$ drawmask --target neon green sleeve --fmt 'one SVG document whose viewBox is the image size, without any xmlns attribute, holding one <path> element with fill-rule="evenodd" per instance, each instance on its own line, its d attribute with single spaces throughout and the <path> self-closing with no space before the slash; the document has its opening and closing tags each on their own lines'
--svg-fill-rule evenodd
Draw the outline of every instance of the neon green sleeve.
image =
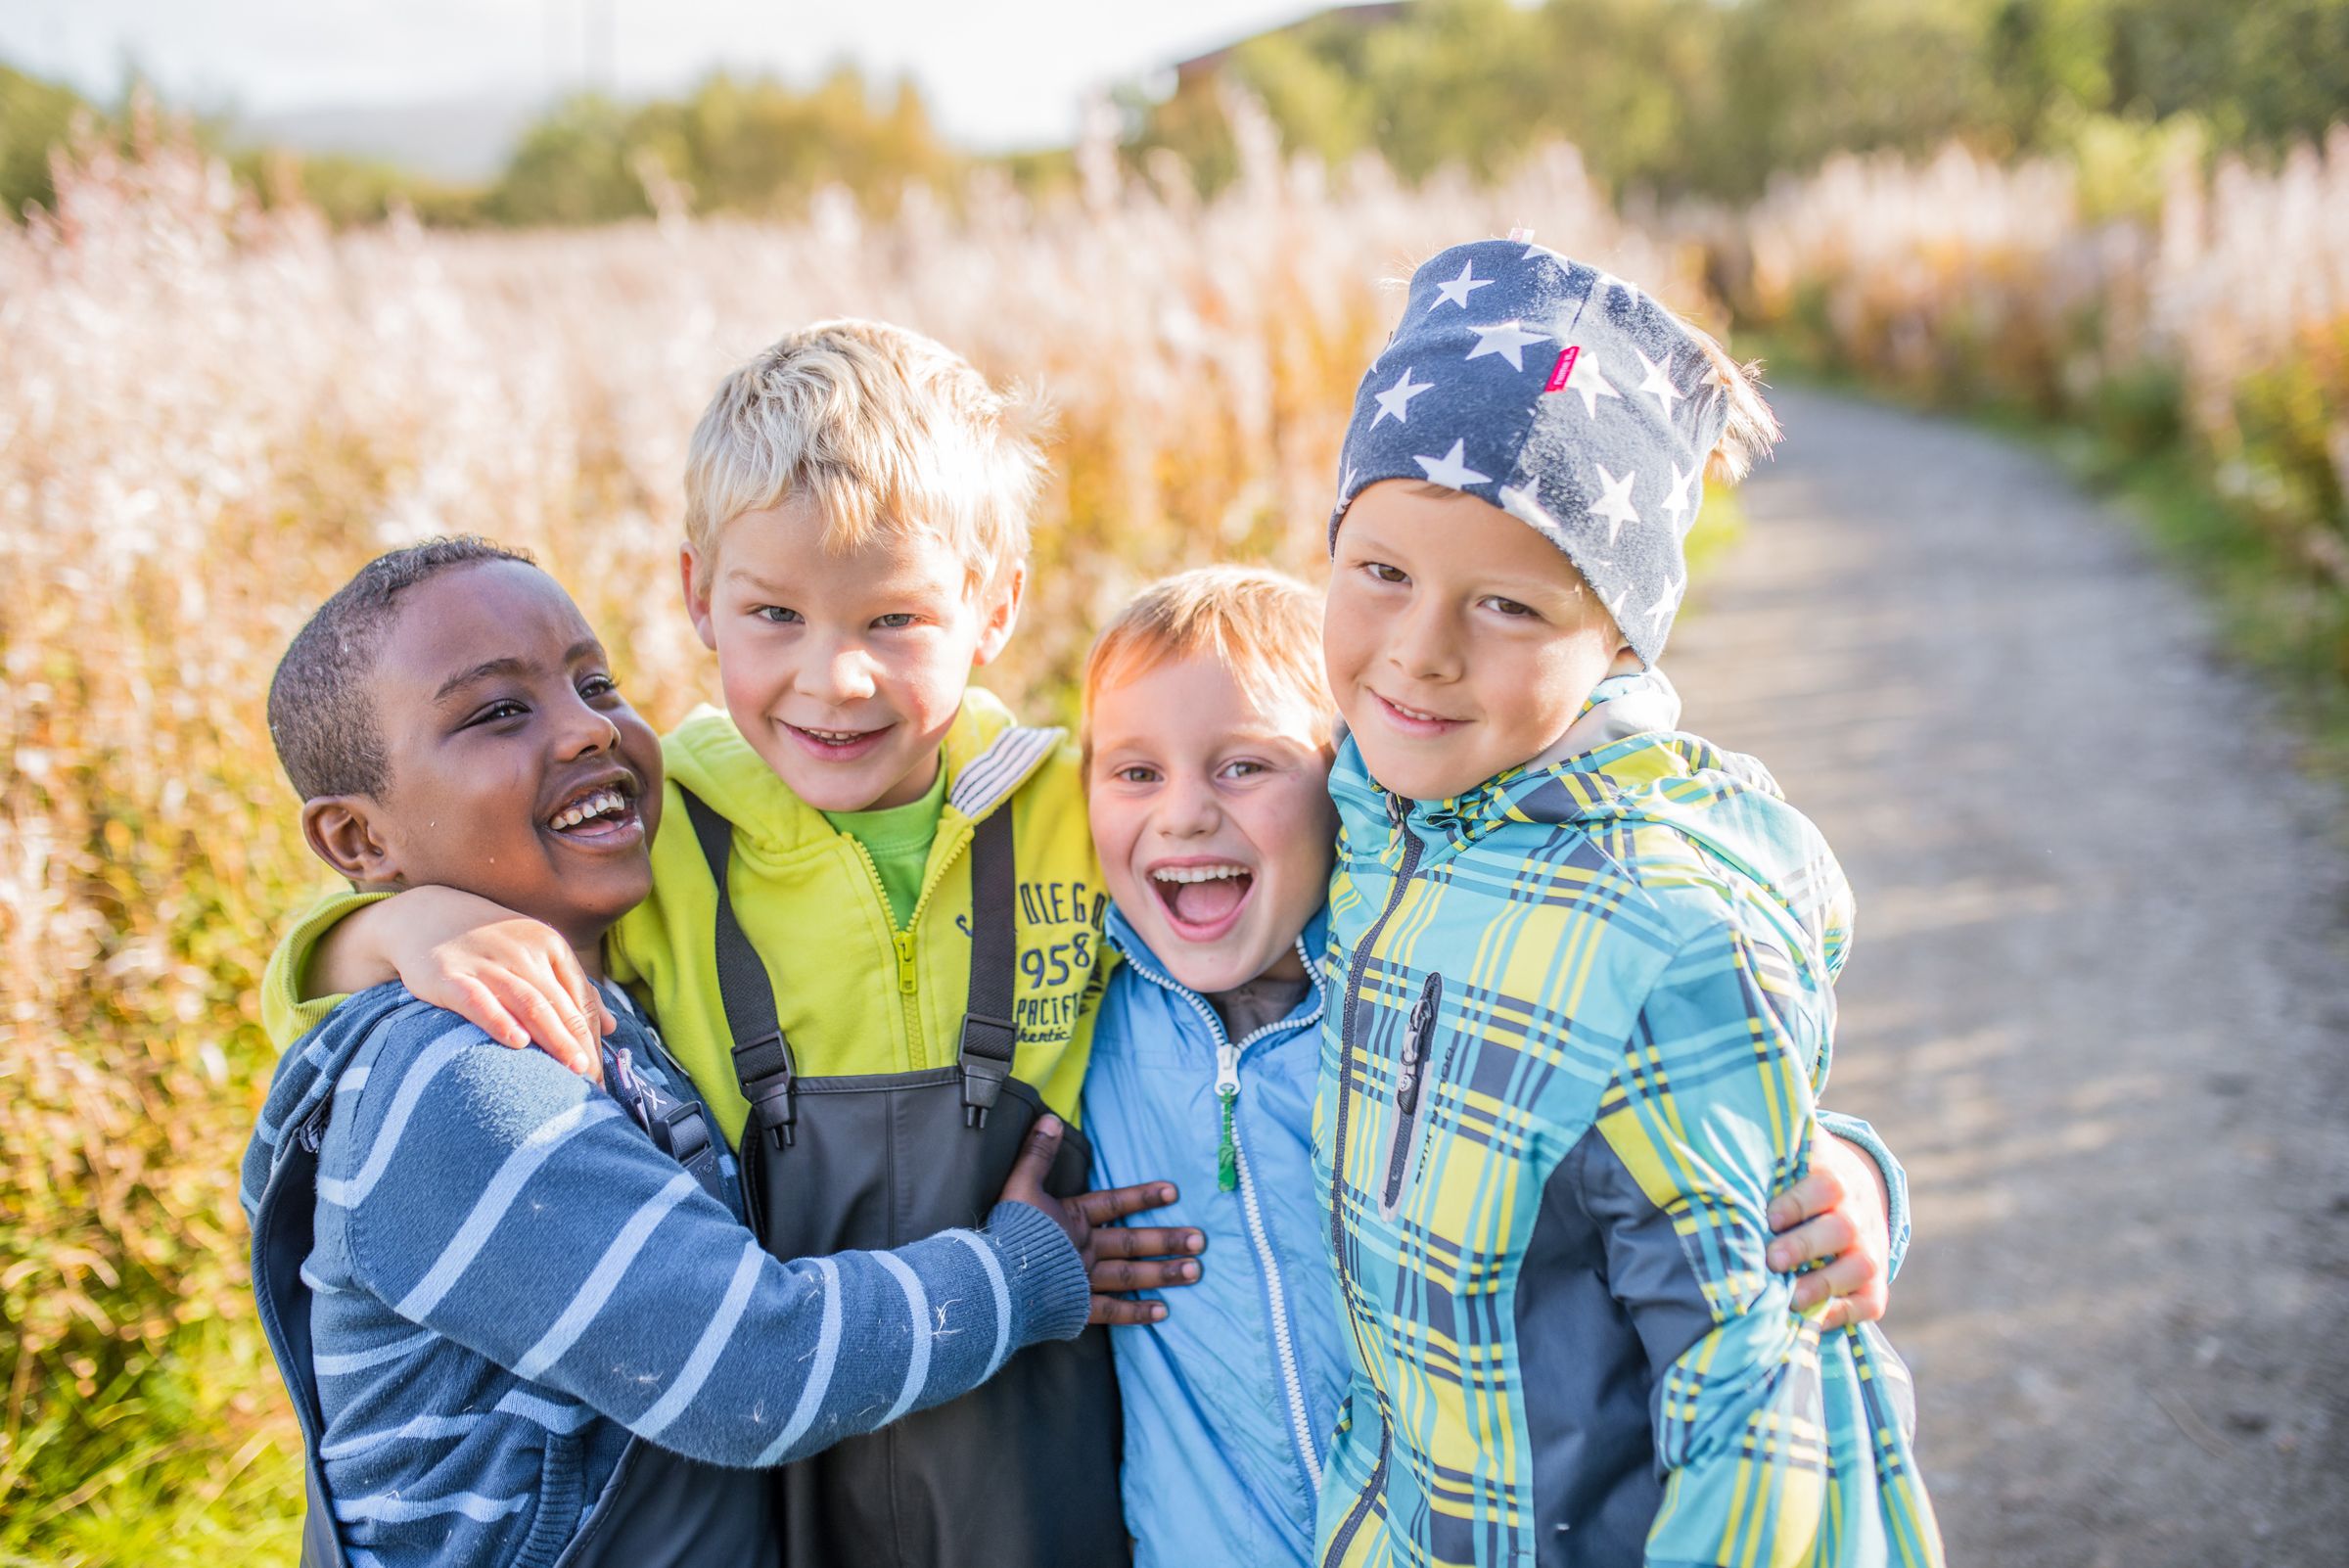
<svg viewBox="0 0 2349 1568">
<path fill-rule="evenodd" d="M 326 933 L 339 921 L 363 906 L 391 896 L 387 893 L 359 893 L 344 890 L 327 894 L 300 914 L 271 954 L 262 982 L 261 998 L 263 1027 L 273 1046 L 282 1051 L 319 1023 L 345 997 L 341 995 L 306 996 L 304 987 L 312 957 Z"/>
</svg>

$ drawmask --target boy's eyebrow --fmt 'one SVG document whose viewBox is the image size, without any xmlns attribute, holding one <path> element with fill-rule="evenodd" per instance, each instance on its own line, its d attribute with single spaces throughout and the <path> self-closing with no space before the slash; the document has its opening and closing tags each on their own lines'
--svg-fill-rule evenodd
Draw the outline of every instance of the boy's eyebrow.
<svg viewBox="0 0 2349 1568">
<path fill-rule="evenodd" d="M 736 566 L 727 569 L 724 576 L 727 580 L 744 583 L 761 592 L 778 596 L 787 591 L 746 567 Z"/>
<path fill-rule="evenodd" d="M 530 668 L 530 662 L 519 657 L 508 656 L 484 662 L 444 680 L 435 693 L 433 700 L 437 705 L 463 688 L 493 677 L 528 673 Z M 600 656 L 603 651 L 599 640 L 590 637 L 574 644 L 564 655 L 562 662 L 567 667 L 590 656 Z"/>
</svg>

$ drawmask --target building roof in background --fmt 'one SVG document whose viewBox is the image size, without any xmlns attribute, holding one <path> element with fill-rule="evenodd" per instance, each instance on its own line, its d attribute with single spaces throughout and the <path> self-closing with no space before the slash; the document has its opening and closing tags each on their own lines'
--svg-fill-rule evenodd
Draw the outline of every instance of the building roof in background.
<svg viewBox="0 0 2349 1568">
<path fill-rule="evenodd" d="M 1237 49 L 1257 38 L 1289 33 L 1335 19 L 1365 28 L 1399 20 L 1407 9 L 1409 0 L 1388 0 L 1378 3 L 1328 6 L 1285 24 L 1261 31 L 1174 64 L 1178 84 L 1186 85 L 1217 75 Z"/>
</svg>

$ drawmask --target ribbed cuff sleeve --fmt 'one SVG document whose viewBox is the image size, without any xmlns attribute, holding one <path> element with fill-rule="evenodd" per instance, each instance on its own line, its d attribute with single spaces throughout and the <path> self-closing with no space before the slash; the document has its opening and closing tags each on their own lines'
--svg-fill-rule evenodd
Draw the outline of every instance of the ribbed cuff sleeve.
<svg viewBox="0 0 2349 1568">
<path fill-rule="evenodd" d="M 1905 1171 L 1871 1124 L 1862 1119 L 1823 1109 L 1819 1112 L 1819 1122 L 1822 1130 L 1862 1149 L 1875 1162 L 1884 1179 L 1888 1200 L 1888 1226 L 1890 1233 L 1888 1274 L 1896 1277 L 1905 1258 L 1911 1238 L 1911 1215 Z"/>
<path fill-rule="evenodd" d="M 1012 1311 L 1012 1343 L 1019 1347 L 1049 1340 L 1074 1338 L 1083 1328 L 1089 1308 L 1089 1284 L 1082 1258 L 1058 1223 L 1040 1210 L 1024 1202 L 1001 1202 L 990 1213 L 985 1236 L 994 1248 L 1004 1269 Z"/>
</svg>

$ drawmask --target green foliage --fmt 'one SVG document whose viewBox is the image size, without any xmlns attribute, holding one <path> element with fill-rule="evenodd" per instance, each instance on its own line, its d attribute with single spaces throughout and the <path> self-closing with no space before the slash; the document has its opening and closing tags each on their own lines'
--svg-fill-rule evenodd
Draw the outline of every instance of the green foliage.
<svg viewBox="0 0 2349 1568">
<path fill-rule="evenodd" d="M 818 188 L 837 183 L 876 206 L 892 203 L 911 184 L 944 184 L 957 171 L 958 161 L 935 134 L 919 93 L 906 81 L 878 96 L 853 69 L 843 67 L 806 92 L 796 91 L 771 78 L 741 79 L 719 71 L 684 98 L 628 106 L 592 93 L 569 98 L 530 128 L 484 204 L 487 216 L 511 224 L 576 224 L 645 216 L 672 197 L 699 210 L 772 216 L 794 214 Z"/>
<path fill-rule="evenodd" d="M 1139 148 L 1171 148 L 1211 191 L 1234 172 L 1221 96 L 1230 86 L 1261 99 L 1289 148 L 1336 161 L 1372 149 L 1408 177 L 1453 163 L 1486 175 L 1551 138 L 1574 141 L 1596 172 L 1618 185 L 1739 200 L 1757 195 L 1774 173 L 1806 170 L 1837 151 L 1922 152 L 1958 136 L 1993 154 L 2070 150 L 2085 124 L 2150 124 L 2188 116 L 2225 146 L 2274 146 L 2320 135 L 2349 103 L 2349 0 L 1546 0 L 1536 8 L 1495 0 L 1419 0 L 1397 18 L 1338 11 L 1236 44 L 1218 69 L 1191 71 L 1165 102 L 1136 105 Z"/>
<path fill-rule="evenodd" d="M 843 66 L 804 92 L 772 79 L 714 74 L 684 98 L 628 105 L 595 93 L 568 97 L 527 129 L 497 179 L 484 189 L 431 180 L 378 160 L 333 155 L 300 156 L 273 146 L 242 149 L 228 159 L 234 175 L 268 206 L 304 205 L 338 226 L 374 221 L 401 208 L 432 224 L 577 225 L 648 216 L 670 205 L 763 217 L 794 215 L 817 190 L 836 184 L 883 210 L 913 185 L 949 186 L 966 165 L 937 135 L 921 97 L 908 81 L 876 89 L 852 68 Z M 51 205 L 51 153 L 70 141 L 75 124 L 127 145 L 129 115 L 108 115 L 66 87 L 0 66 L 0 201 L 18 217 L 27 204 Z M 221 125 L 191 126 L 199 144 L 217 151 L 225 139 Z M 1040 155 L 1030 173 L 1057 174 L 1054 155 Z"/>
<path fill-rule="evenodd" d="M 93 110 L 71 90 L 0 65 L 0 203 L 11 216 L 20 215 L 28 203 L 46 205 L 53 199 L 50 161 L 51 149 L 67 140 L 77 118 L 95 120 Z"/>
<path fill-rule="evenodd" d="M 230 161 L 239 181 L 256 191 L 267 207 L 302 207 L 315 210 L 337 228 L 379 221 L 403 208 L 424 222 L 441 226 L 464 226 L 484 221 L 482 193 L 473 187 L 426 179 L 383 161 L 333 154 L 299 157 L 276 148 L 239 153 Z"/>
<path fill-rule="evenodd" d="M 571 97 L 528 129 L 484 202 L 486 211 L 499 222 L 530 224 L 578 224 L 649 215 L 652 209 L 644 182 L 629 164 L 639 147 L 631 113 L 611 99 L 593 93 Z"/>
</svg>

